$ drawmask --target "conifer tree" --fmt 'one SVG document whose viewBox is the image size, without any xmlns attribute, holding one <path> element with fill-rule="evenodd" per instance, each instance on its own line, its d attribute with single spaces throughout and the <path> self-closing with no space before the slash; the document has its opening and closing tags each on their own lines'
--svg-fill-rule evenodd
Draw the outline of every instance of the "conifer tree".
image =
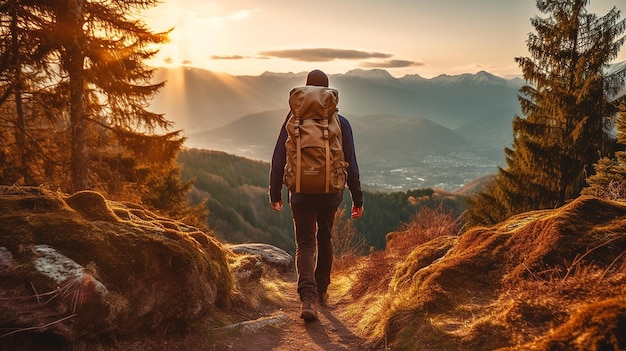
<svg viewBox="0 0 626 351">
<path fill-rule="evenodd" d="M 39 11 L 30 1 L 24 0 L 0 1 L 0 119 L 3 171 L 0 178 L 11 183 L 17 182 L 29 185 L 40 184 L 43 174 L 38 174 L 39 166 L 45 162 L 46 154 L 42 152 L 40 143 L 45 134 L 36 132 L 41 128 L 31 128 L 35 125 L 40 125 L 43 110 L 35 108 L 33 101 L 37 99 L 40 91 L 36 86 L 45 79 L 31 68 L 35 60 L 33 54 L 39 44 L 34 33 L 41 29 L 42 22 L 33 13 Z"/>
<path fill-rule="evenodd" d="M 18 132 L 24 130 L 32 136 L 37 132 L 46 138 L 37 141 L 42 159 L 38 162 L 30 162 L 32 168 L 38 168 L 44 177 L 36 180 L 36 184 L 43 184 L 68 192 L 86 189 L 102 191 L 111 198 L 138 200 L 153 209 L 158 207 L 171 214 L 184 214 L 188 206 L 185 196 L 191 186 L 180 181 L 180 167 L 175 160 L 184 140 L 179 131 L 167 132 L 171 125 L 164 115 L 148 111 L 149 102 L 165 83 L 151 83 L 154 69 L 146 65 L 146 61 L 157 53 L 158 45 L 166 41 L 168 33 L 152 33 L 143 22 L 133 18 L 140 11 L 156 4 L 158 0 L 104 0 L 0 0 L 0 19 L 9 24 L 12 18 L 18 18 L 13 27 L 3 25 L 0 67 L 0 95 L 12 98 L 0 100 L 0 121 L 8 121 L 0 126 L 0 134 L 11 137 L 0 146 L 0 160 L 3 172 L 8 164 L 15 165 L 10 175 L 0 177 L 3 183 L 12 182 L 28 184 L 17 156 L 4 151 L 27 144 Z M 29 98 L 25 103 L 24 126 L 20 127 L 17 100 L 26 93 Z M 10 46 L 13 36 L 20 39 L 17 46 Z M 157 193 L 166 190 L 167 195 Z"/>
<path fill-rule="evenodd" d="M 69 108 L 71 136 L 71 169 L 72 191 L 90 188 L 89 179 L 88 132 L 94 123 L 123 129 L 144 128 L 151 132 L 158 128 L 168 129 L 170 125 L 163 115 L 150 112 L 146 109 L 149 100 L 163 85 L 150 83 L 153 71 L 144 62 L 156 53 L 152 45 L 163 43 L 167 38 L 166 33 L 152 33 L 142 22 L 129 18 L 132 13 L 156 4 L 157 0 L 140 0 L 134 1 L 114 0 L 105 2 L 88 0 L 59 0 L 46 5 L 56 21 L 54 29 L 41 38 L 48 46 L 48 55 L 59 55 L 60 69 L 67 73 L 67 84 L 63 87 L 69 99 Z M 161 142 L 168 142 L 163 137 Z"/>
<path fill-rule="evenodd" d="M 555 208 L 578 196 L 584 186 L 586 175 L 593 172 L 592 165 L 600 158 L 610 154 L 611 146 L 610 132 L 612 119 L 617 111 L 615 97 L 622 87 L 626 73 L 626 66 L 611 73 L 607 70 L 610 62 L 616 58 L 624 41 L 622 34 L 626 28 L 626 22 L 620 19 L 620 11 L 614 8 L 605 16 L 599 17 L 586 11 L 588 0 L 537 0 L 537 8 L 548 17 L 534 17 L 531 21 L 537 34 L 530 34 L 527 44 L 531 57 L 520 57 L 516 58 L 527 84 L 520 89 L 518 96 L 524 117 L 515 116 L 513 123 L 513 142 L 511 148 L 505 148 L 506 168 L 499 168 L 498 174 L 484 192 L 479 193 L 471 200 L 469 216 L 472 223 L 493 224 L 515 214 L 536 209 Z"/>
</svg>

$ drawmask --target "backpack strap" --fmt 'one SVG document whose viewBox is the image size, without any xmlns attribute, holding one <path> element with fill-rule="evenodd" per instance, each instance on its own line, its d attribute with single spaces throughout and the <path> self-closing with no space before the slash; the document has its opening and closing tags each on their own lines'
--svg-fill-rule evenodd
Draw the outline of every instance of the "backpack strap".
<svg viewBox="0 0 626 351">
<path fill-rule="evenodd" d="M 296 116 L 294 126 L 294 134 L 296 138 L 296 154 L 297 152 L 296 159 L 296 192 L 300 192 L 301 188 L 301 174 L 302 162 L 301 150 L 300 125 L 300 118 Z"/>
<path fill-rule="evenodd" d="M 329 135 L 329 123 L 328 118 L 326 115 L 323 120 L 324 133 L 323 137 L 324 139 L 326 160 L 325 164 L 326 168 L 325 185 L 325 192 L 328 193 L 330 188 L 331 166 L 331 158 L 330 160 L 331 155 Z"/>
</svg>

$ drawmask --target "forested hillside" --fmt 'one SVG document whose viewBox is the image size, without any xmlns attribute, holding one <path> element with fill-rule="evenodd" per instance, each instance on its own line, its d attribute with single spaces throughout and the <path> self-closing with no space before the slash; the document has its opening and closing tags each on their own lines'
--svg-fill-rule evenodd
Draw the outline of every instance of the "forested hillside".
<svg viewBox="0 0 626 351">
<path fill-rule="evenodd" d="M 291 218 L 287 213 L 275 214 L 268 205 L 267 196 L 267 182 L 269 171 L 269 165 L 263 162 L 246 159 L 227 154 L 222 152 L 192 149 L 182 151 L 179 156 L 179 162 L 183 163 L 182 179 L 195 179 L 195 186 L 190 195 L 193 205 L 206 200 L 206 205 L 209 210 L 209 225 L 221 239 L 232 243 L 249 242 L 262 242 L 272 244 L 292 252 L 294 251 L 293 237 L 290 231 L 291 225 Z"/>
<path fill-rule="evenodd" d="M 270 163 L 243 158 L 217 151 L 193 149 L 186 149 L 181 152 L 178 159 L 183 164 L 182 177 L 185 181 L 195 179 L 194 188 L 190 196 L 193 205 L 206 201 L 206 205 L 209 210 L 209 225 L 221 239 L 231 243 L 248 242 L 260 242 L 272 244 L 291 252 L 295 252 L 290 207 L 280 213 L 272 211 L 268 203 L 267 191 Z M 351 224 L 366 239 L 368 244 L 378 249 L 384 248 L 386 234 L 399 228 L 410 220 L 421 207 L 426 206 L 433 207 L 442 206 L 458 214 L 464 210 L 464 197 L 435 191 L 431 188 L 388 193 L 365 191 L 365 215 Z M 346 190 L 341 208 L 349 208 L 351 204 L 348 190 Z M 283 200 L 287 200 L 287 191 L 283 188 Z"/>
</svg>

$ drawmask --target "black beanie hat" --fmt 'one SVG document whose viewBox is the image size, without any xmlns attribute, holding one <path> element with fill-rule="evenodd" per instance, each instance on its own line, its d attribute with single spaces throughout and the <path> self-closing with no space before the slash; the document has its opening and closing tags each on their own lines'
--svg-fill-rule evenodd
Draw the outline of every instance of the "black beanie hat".
<svg viewBox="0 0 626 351">
<path fill-rule="evenodd" d="M 307 86 L 315 86 L 328 87 L 329 83 L 328 77 L 325 73 L 320 70 L 313 70 L 308 73 L 306 83 Z"/>
</svg>

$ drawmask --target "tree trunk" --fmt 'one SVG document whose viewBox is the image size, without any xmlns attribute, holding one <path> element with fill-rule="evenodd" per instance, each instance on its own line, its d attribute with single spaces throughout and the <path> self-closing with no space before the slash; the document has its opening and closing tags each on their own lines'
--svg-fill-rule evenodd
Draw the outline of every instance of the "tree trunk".
<svg viewBox="0 0 626 351">
<path fill-rule="evenodd" d="M 12 9 L 11 28 L 12 63 L 14 74 L 13 94 L 15 99 L 16 116 L 17 116 L 15 132 L 16 141 L 21 151 L 21 162 L 19 171 L 23 179 L 24 185 L 36 185 L 30 168 L 33 158 L 32 151 L 27 138 L 27 125 L 24 111 L 23 100 L 22 68 L 21 63 L 21 54 L 19 38 L 18 17 L 18 3 L 14 1 Z"/>
<path fill-rule="evenodd" d="M 71 183 L 72 191 L 84 190 L 89 188 L 89 179 L 87 145 L 87 126 L 85 117 L 84 100 L 84 36 L 82 28 L 84 22 L 83 18 L 84 0 L 68 0 L 67 23 L 71 36 L 67 42 L 67 59 L 69 79 L 70 99 L 71 145 Z"/>
</svg>

